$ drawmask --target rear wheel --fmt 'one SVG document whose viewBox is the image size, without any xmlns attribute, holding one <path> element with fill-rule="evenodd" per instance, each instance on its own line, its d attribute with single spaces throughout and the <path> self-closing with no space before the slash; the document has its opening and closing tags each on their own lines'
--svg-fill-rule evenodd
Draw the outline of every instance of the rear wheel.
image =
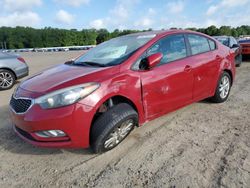
<svg viewBox="0 0 250 188">
<path fill-rule="evenodd" d="M 15 76 L 12 72 L 8 70 L 2 70 L 4 69 L 0 70 L 0 90 L 6 90 L 12 88 L 15 83 Z"/>
<path fill-rule="evenodd" d="M 217 103 L 221 103 L 226 101 L 229 95 L 231 88 L 232 79 L 230 75 L 228 74 L 230 73 L 224 72 L 223 72 L 217 85 L 216 91 L 214 96 L 211 98 L 213 102 Z"/>
<path fill-rule="evenodd" d="M 94 152 L 97 153 L 101 153 L 112 149 L 121 143 L 129 134 L 138 123 L 138 115 L 136 111 L 129 105 L 125 103 L 120 103 L 110 109 L 99 117 L 93 125 L 92 129 L 91 130 L 91 146 Z"/>
</svg>

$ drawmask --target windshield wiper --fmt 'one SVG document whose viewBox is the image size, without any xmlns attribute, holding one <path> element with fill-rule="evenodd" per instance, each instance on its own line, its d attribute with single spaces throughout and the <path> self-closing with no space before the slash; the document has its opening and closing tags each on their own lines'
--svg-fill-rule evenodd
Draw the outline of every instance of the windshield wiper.
<svg viewBox="0 0 250 188">
<path fill-rule="evenodd" d="M 73 66 L 74 65 L 81 66 L 89 66 L 102 67 L 106 67 L 106 65 L 94 62 L 74 62 Z"/>
</svg>

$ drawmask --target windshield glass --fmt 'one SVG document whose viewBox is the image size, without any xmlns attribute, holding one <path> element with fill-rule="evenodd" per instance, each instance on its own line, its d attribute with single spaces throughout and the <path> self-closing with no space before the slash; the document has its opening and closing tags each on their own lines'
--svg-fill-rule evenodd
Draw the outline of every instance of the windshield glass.
<svg viewBox="0 0 250 188">
<path fill-rule="evenodd" d="M 78 65 L 97 66 L 111 66 L 120 64 L 130 56 L 138 49 L 145 44 L 150 40 L 156 36 L 153 34 L 149 35 L 145 35 L 141 34 L 143 35 L 131 35 L 119 37 L 102 43 L 94 48 L 88 51 L 87 53 L 75 60 L 74 65 Z"/>
<path fill-rule="evenodd" d="M 229 46 L 229 38 L 225 37 L 216 37 L 217 40 L 226 46 Z"/>
</svg>

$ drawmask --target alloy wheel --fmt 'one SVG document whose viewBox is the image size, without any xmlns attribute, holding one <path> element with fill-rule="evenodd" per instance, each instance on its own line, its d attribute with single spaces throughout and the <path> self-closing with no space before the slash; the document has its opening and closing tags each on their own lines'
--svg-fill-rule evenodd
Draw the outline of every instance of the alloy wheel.
<svg viewBox="0 0 250 188">
<path fill-rule="evenodd" d="M 224 99 L 228 96 L 230 88 L 230 81 L 228 77 L 229 76 L 224 76 L 221 80 L 219 88 L 220 96 L 223 100 Z"/>
<path fill-rule="evenodd" d="M 107 138 L 105 142 L 104 143 L 104 147 L 105 149 L 109 149 L 114 147 L 120 143 L 130 132 L 133 129 L 134 125 L 134 121 L 131 119 L 124 121 L 120 126 L 119 126 L 114 129 Z"/>
<path fill-rule="evenodd" d="M 14 79 L 12 75 L 8 72 L 1 72 L 0 75 L 0 88 L 5 89 L 6 89 L 12 86 L 14 81 Z"/>
</svg>

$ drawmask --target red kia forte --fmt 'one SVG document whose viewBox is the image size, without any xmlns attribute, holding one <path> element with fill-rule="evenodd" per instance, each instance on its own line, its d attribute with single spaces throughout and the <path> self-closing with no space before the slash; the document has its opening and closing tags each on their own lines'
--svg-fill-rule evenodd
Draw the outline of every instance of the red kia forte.
<svg viewBox="0 0 250 188">
<path fill-rule="evenodd" d="M 15 132 L 24 139 L 34 145 L 48 147 L 56 147 L 87 148 L 91 146 L 96 153 L 105 152 L 115 147 L 126 138 L 135 126 L 140 126 L 151 120 L 189 104 L 208 98 L 217 103 L 226 102 L 235 76 L 235 70 L 234 55 L 232 51 L 209 36 L 196 32 L 181 30 L 164 31 L 139 33 L 120 37 L 104 42 L 73 61 L 48 69 L 36 75 L 21 83 L 12 96 L 10 103 L 10 110 Z"/>
</svg>

